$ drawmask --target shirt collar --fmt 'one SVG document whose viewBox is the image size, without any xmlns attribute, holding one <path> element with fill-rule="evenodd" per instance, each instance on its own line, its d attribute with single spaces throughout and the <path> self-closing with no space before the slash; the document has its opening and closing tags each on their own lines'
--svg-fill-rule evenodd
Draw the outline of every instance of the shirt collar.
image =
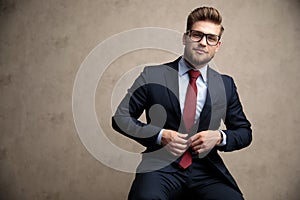
<svg viewBox="0 0 300 200">
<path fill-rule="evenodd" d="M 182 76 L 186 73 L 191 69 L 195 69 L 193 68 L 185 61 L 183 57 L 182 57 L 179 62 L 179 69 L 178 71 L 180 76 Z M 199 69 L 196 70 L 199 70 L 201 73 L 201 75 L 204 82 L 207 82 L 207 74 L 208 64 L 203 67 Z"/>
</svg>

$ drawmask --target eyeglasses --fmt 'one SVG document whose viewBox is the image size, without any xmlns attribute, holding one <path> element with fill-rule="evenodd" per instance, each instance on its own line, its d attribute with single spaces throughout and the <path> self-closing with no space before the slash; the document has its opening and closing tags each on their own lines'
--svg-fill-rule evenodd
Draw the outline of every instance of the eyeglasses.
<svg viewBox="0 0 300 200">
<path fill-rule="evenodd" d="M 202 32 L 194 30 L 188 30 L 186 33 L 193 42 L 200 42 L 204 36 L 205 36 L 207 44 L 211 46 L 216 46 L 218 43 L 221 37 L 217 35 L 211 34 L 206 34 Z"/>
</svg>

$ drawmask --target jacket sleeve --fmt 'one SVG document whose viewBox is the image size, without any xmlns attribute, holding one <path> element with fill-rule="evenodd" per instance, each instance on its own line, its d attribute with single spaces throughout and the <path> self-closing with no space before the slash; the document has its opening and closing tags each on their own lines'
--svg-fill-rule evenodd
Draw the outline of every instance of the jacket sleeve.
<svg viewBox="0 0 300 200">
<path fill-rule="evenodd" d="M 251 124 L 247 119 L 243 111 L 242 105 L 239 98 L 237 91 L 236 85 L 231 77 L 226 77 L 226 83 L 224 82 L 228 89 L 227 94 L 227 105 L 225 121 L 225 125 L 227 130 L 223 130 L 227 137 L 225 146 L 219 148 L 219 150 L 224 151 L 232 151 L 241 149 L 250 145 L 252 139 L 252 135 Z"/>
<path fill-rule="evenodd" d="M 138 120 L 141 115 L 146 108 L 147 110 L 148 104 L 148 98 L 147 93 L 148 95 L 147 72 L 147 66 L 144 70 L 135 81 L 131 88 L 128 91 L 126 95 L 121 102 L 118 107 L 112 119 L 112 125 L 113 129 L 126 136 L 136 141 L 146 147 L 152 147 L 156 145 L 156 141 L 161 128 L 160 128 L 149 123 L 144 123 Z"/>
</svg>

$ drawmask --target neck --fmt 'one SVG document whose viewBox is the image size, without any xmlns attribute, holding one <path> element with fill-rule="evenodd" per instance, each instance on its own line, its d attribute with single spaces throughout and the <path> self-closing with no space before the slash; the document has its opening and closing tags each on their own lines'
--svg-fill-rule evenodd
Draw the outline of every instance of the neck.
<svg viewBox="0 0 300 200">
<path fill-rule="evenodd" d="M 200 69 L 206 66 L 208 64 L 200 65 L 195 65 L 190 62 L 184 57 L 183 56 L 185 63 L 186 61 L 187 65 L 195 69 Z"/>
</svg>

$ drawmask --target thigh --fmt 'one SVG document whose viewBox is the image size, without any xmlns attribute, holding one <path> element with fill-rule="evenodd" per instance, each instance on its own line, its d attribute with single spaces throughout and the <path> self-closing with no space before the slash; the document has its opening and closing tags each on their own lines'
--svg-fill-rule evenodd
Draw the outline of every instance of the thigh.
<svg viewBox="0 0 300 200">
<path fill-rule="evenodd" d="M 193 191 L 197 198 L 194 199 L 209 200 L 244 200 L 244 199 L 241 193 L 240 193 L 227 184 L 223 182 L 215 182 L 215 183 L 207 185 L 201 188 L 194 188 Z"/>
<path fill-rule="evenodd" d="M 154 172 L 142 173 L 137 174 L 134 180 L 129 193 L 128 199 L 131 200 L 142 200 L 153 199 L 168 200 L 170 196 L 173 193 L 177 191 L 181 188 L 181 178 L 176 176 L 176 171 L 174 174 L 157 171 Z"/>
</svg>

